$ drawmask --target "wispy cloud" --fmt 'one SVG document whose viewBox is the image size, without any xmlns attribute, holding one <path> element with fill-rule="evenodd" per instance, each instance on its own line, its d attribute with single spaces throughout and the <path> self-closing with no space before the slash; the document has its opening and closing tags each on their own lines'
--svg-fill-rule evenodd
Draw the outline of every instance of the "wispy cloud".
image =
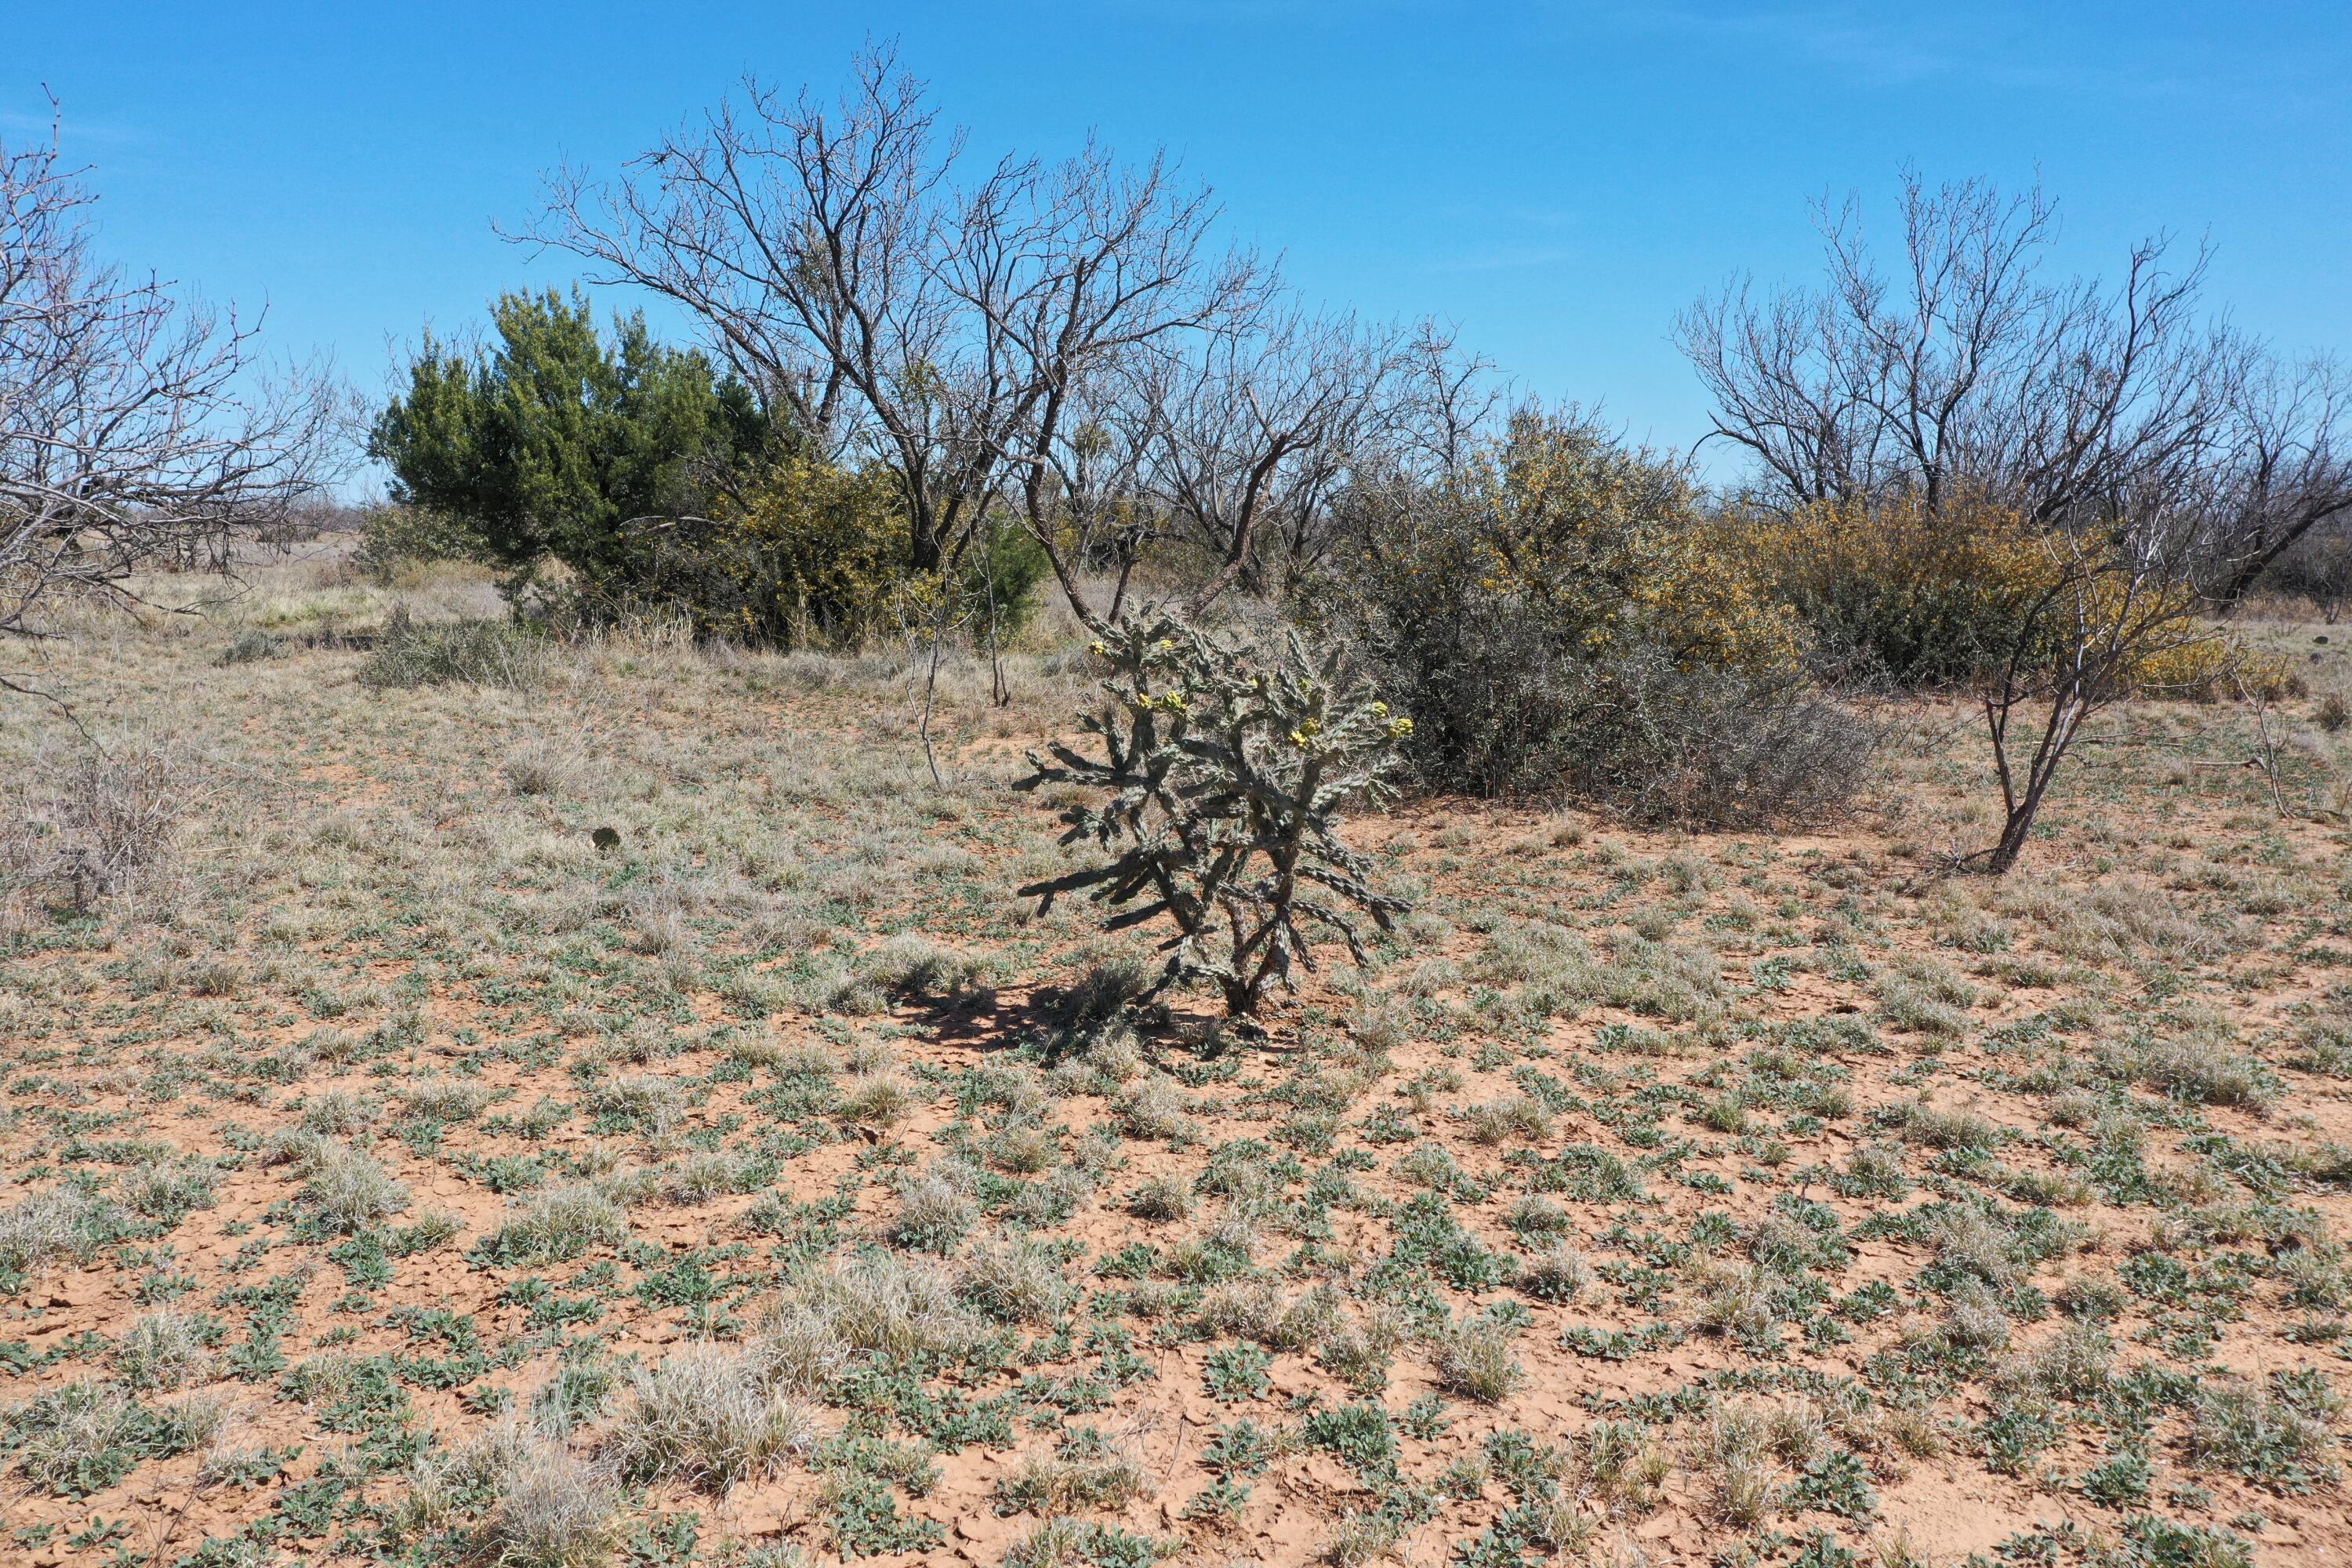
<svg viewBox="0 0 2352 1568">
<path fill-rule="evenodd" d="M 2256 103 L 2289 114 L 2335 109 L 2344 60 L 2342 47 L 2315 47 L 2311 27 L 2294 25 L 2290 6 L 2283 26 L 2243 28 L 2218 35 L 2212 27 L 2129 26 L 2115 16 L 2093 16 L 2036 0 L 1984 0 L 1964 6 L 1892 6 L 1853 0 L 1798 0 L 1759 5 L 1742 0 L 1107 0 L 1106 10 L 1186 28 L 1381 26 L 1455 14 L 1489 29 L 1498 25 L 1558 35 L 1570 28 L 1587 42 L 1593 29 L 1716 40 L 1782 60 L 1833 69 L 1847 80 L 1885 89 L 1961 83 L 2021 91 L 2062 91 L 2130 100 Z"/>
<path fill-rule="evenodd" d="M 55 127 L 66 147 L 132 145 L 147 140 L 145 133 L 136 127 L 118 121 L 87 119 L 72 114 L 69 105 L 58 108 L 38 100 L 27 102 L 19 98 L 15 107 L 0 107 L 0 133 L 14 142 L 36 137 L 45 141 Z"/>
<path fill-rule="evenodd" d="M 1468 251 L 1435 258 L 1423 264 L 1426 270 L 1440 273 L 1475 273 L 1542 268 L 1574 260 L 1584 254 L 1584 247 L 1567 244 L 1504 244 L 1475 251 Z"/>
<path fill-rule="evenodd" d="M 1654 27 L 1738 40 L 1809 60 L 1855 70 L 1881 82 L 1897 85 L 1961 71 L 1968 65 L 1964 52 L 1945 40 L 1924 37 L 1918 26 L 1841 8 L 1811 7 L 1727 12 L 1685 6 L 1663 5 L 1643 8 L 1638 16 Z"/>
<path fill-rule="evenodd" d="M 2294 109 L 2317 101 L 2296 83 L 2315 64 L 2309 57 L 2215 49 L 2210 37 L 2193 40 L 2194 58 L 2180 51 L 2181 37 L 2158 27 L 2135 36 L 2108 23 L 2087 31 L 2037 5 L 2007 16 L 1995 8 L 1893 8 L 1849 4 L 1741 6 L 1666 4 L 1617 11 L 1620 24 L 1735 42 L 1805 63 L 1828 66 L 1884 89 L 1960 80 L 2024 90 L 2057 90 L 2146 100 L 2261 97 L 2274 107 Z"/>
<path fill-rule="evenodd" d="M 1444 9 L 1456 0 L 1111 0 L 1103 8 L 1133 17 L 1181 24 L 1226 25 L 1261 23 L 1282 24 L 1307 21 L 1331 25 Z"/>
</svg>

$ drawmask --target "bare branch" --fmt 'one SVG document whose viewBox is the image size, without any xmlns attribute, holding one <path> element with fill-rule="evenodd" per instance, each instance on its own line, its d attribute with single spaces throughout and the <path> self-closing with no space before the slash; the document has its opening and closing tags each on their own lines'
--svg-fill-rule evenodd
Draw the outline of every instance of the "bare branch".
<svg viewBox="0 0 2352 1568">
<path fill-rule="evenodd" d="M 920 85 L 885 46 L 857 57 L 849 90 L 833 106 L 748 81 L 740 97 L 660 142 L 607 184 L 566 169 L 550 177 L 544 210 L 519 237 L 577 254 L 601 268 L 599 281 L 635 283 L 674 300 L 701 318 L 719 352 L 833 457 L 877 459 L 898 478 L 910 515 L 910 566 L 929 572 L 957 557 L 999 496 L 1017 491 L 1067 591 L 1078 592 L 1051 505 L 1065 421 L 1115 363 L 1172 333 L 1205 327 L 1262 291 L 1260 266 L 1245 253 L 1212 256 L 1207 239 L 1216 214 L 1205 192 L 1180 187 L 1161 159 L 1130 169 L 1094 144 L 1057 165 L 1010 156 L 968 179 L 960 174 L 961 134 L 941 132 Z"/>
<path fill-rule="evenodd" d="M 257 361 L 257 326 L 189 300 L 153 275 L 140 280 L 93 258 L 87 219 L 92 198 L 79 172 L 62 168 L 55 127 L 46 142 L 0 152 L 0 635 L 37 636 L 37 613 L 49 599 L 76 595 L 132 600 L 128 578 L 143 565 L 226 565 L 226 542 L 240 531 L 268 523 L 319 489 L 343 412 L 328 375 L 316 368 L 267 375 Z"/>
<path fill-rule="evenodd" d="M 2056 236 L 2055 205 L 2037 189 L 2007 196 L 1977 181 L 1931 189 L 1912 173 L 1903 180 L 1901 265 L 1890 280 L 1864 239 L 1856 204 L 1816 209 L 1826 259 L 1823 286 L 1758 297 L 1745 281 L 1683 313 L 1675 335 L 1716 402 L 1711 436 L 1745 448 L 1758 463 L 1758 500 L 1778 509 L 1910 492 L 1934 510 L 1955 499 L 1994 500 L 2044 523 L 2075 523 L 2154 504 L 2173 505 L 2193 491 L 2223 436 L 2246 345 L 2196 317 L 2207 258 L 2201 250 L 2179 270 L 2168 269 L 2169 242 L 2158 236 L 2134 247 L 2117 286 L 2044 280 L 2040 267 Z"/>
</svg>

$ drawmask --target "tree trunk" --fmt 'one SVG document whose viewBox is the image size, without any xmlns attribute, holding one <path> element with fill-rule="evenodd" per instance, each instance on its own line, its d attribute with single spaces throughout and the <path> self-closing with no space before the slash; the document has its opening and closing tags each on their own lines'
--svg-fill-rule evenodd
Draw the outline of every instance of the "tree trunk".
<svg viewBox="0 0 2352 1568">
<path fill-rule="evenodd" d="M 1986 875 L 2004 875 L 2016 864 L 2029 838 L 2048 785 L 2055 771 L 2055 761 L 2037 776 L 2030 776 L 2025 793 L 2006 816 L 2002 830 L 1995 846 L 1984 853 L 1983 867 Z"/>
<path fill-rule="evenodd" d="M 1987 875 L 2003 876 L 2014 866 L 2031 832 L 2033 813 L 2029 808 L 2021 807 L 2007 818 L 1998 843 L 1985 855 L 1984 868 Z"/>
<path fill-rule="evenodd" d="M 2221 584 L 2208 590 L 2206 596 L 2211 602 L 2234 609 L 2274 562 L 2318 525 L 2347 509 L 2344 503 L 2324 507 L 2315 507 L 2233 563 L 2230 574 Z"/>
</svg>

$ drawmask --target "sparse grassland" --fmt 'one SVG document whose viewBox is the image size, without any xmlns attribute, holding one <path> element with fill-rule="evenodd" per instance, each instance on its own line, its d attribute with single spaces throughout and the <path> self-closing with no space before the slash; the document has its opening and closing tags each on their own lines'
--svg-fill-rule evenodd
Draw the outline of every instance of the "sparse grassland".
<svg viewBox="0 0 2352 1568">
<path fill-rule="evenodd" d="M 994 706 L 984 665 L 944 671 L 938 786 L 913 736 L 921 694 L 906 658 L 742 655 L 649 632 L 514 650 L 493 630 L 420 644 L 414 630 L 485 611 L 483 585 L 451 574 L 372 591 L 330 557 L 264 570 L 253 594 L 206 620 L 91 621 L 50 650 L 52 676 L 117 758 L 162 758 L 106 785 L 186 792 L 119 889 L 17 887 L 0 954 L 0 1455 L 7 1500 L 0 1559 L 44 1564 L 784 1563 L 881 1556 L 1064 1568 L 1227 1563 L 2306 1563 L 2352 1552 L 2340 1451 L 2352 1198 L 2352 869 L 2329 667 L 2283 709 L 2284 818 L 2230 708 L 2135 706 L 2104 723 L 2018 874 L 1998 880 L 1935 874 L 1991 826 L 1975 737 L 1949 711 L 1898 710 L 1876 788 L 1850 821 L 1799 835 L 1659 836 L 1582 814 L 1434 801 L 1349 825 L 1412 910 L 1359 973 L 1337 953 L 1245 1038 L 1202 995 L 1138 1021 L 1121 1008 L 1158 971 L 1149 930 L 1105 936 L 1082 903 L 1040 914 L 1012 889 L 1068 869 L 1051 815 L 1012 790 L 1025 748 L 1064 731 L 1093 674 L 1045 628 Z M 57 714 L 16 705 L 0 736 L 7 774 L 34 788 L 75 742 Z M 370 642 L 398 602 L 414 616 L 397 661 Z"/>
</svg>

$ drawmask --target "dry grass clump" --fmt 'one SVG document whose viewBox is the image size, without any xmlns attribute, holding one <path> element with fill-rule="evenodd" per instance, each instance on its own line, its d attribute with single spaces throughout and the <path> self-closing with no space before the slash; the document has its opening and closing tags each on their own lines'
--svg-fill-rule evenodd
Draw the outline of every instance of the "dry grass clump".
<svg viewBox="0 0 2352 1568">
<path fill-rule="evenodd" d="M 1990 1119 L 1971 1111 L 1932 1105 L 1924 1100 L 1899 1108 L 1899 1129 L 1907 1140 L 1935 1149 L 1990 1150 L 2002 1142 L 2002 1130 Z"/>
<path fill-rule="evenodd" d="M 1970 1021 L 1968 1010 L 1979 1001 L 1975 987 L 1948 965 L 1930 958 L 1906 961 L 1893 972 L 1880 976 L 1877 986 L 1882 1016 L 1895 1026 L 1928 1036 L 1953 1039 L 1966 1033 Z"/>
<path fill-rule="evenodd" d="M 1410 1326 L 1402 1311 L 1391 1304 L 1375 1301 L 1362 1305 L 1355 1312 L 1334 1322 L 1326 1331 L 1318 1352 L 1319 1363 L 1360 1394 L 1375 1394 L 1387 1384 L 1391 1362 L 1410 1339 Z"/>
<path fill-rule="evenodd" d="M 1141 1220 L 1183 1220 L 1192 1215 L 1192 1185 L 1175 1175 L 1150 1175 L 1127 1195 L 1127 1212 Z"/>
<path fill-rule="evenodd" d="M 407 1114 L 423 1120 L 456 1123 L 475 1121 L 499 1095 L 499 1091 L 490 1085 L 457 1078 L 432 1077 L 410 1081 L 400 1092 L 401 1102 Z"/>
<path fill-rule="evenodd" d="M 958 1267 L 955 1288 L 959 1298 L 1000 1322 L 1035 1324 L 1050 1322 L 1066 1310 L 1076 1294 L 1049 1254 L 1040 1247 L 1016 1241 L 998 1241 L 975 1247 Z"/>
<path fill-rule="evenodd" d="M 730 1063 L 748 1068 L 771 1069 L 788 1076 L 785 1064 L 793 1059 L 795 1048 L 771 1033 L 732 1033 L 726 1037 L 720 1047 L 721 1053 Z M 826 1076 L 830 1070 L 829 1066 L 819 1068 L 814 1076 Z"/>
<path fill-rule="evenodd" d="M 2338 1470 L 2331 1456 L 2336 1441 L 2330 1424 L 2344 1404 L 2321 1382 L 2315 1397 L 2293 1397 L 2284 1388 L 2267 1388 L 2247 1380 L 2232 1378 L 2207 1384 L 2200 1387 L 2191 1409 L 2189 1450 L 2192 1462 L 2203 1470 L 2231 1472 L 2283 1490 L 2301 1490 L 2337 1478 Z"/>
<path fill-rule="evenodd" d="M 1995 1286 L 2006 1285 L 2017 1277 L 2016 1240 L 2010 1231 L 1975 1208 L 1953 1208 L 1938 1214 L 1930 1222 L 1929 1236 L 1938 1263 Z"/>
<path fill-rule="evenodd" d="M 514 619 L 481 619 L 431 623 L 416 620 L 403 604 L 394 608 L 372 655 L 362 664 L 356 678 L 367 688 L 408 689 L 452 683 L 520 689 L 538 686 L 549 679 L 555 666 L 549 639 Z"/>
<path fill-rule="evenodd" d="M 911 1115 L 919 1100 L 909 1081 L 890 1071 L 856 1072 L 841 1083 L 835 1107 L 838 1114 L 850 1124 L 886 1131 L 896 1128 Z"/>
<path fill-rule="evenodd" d="M 1037 1175 L 1051 1168 L 1060 1152 L 1055 1137 L 1045 1128 L 1033 1126 L 1006 1127 L 989 1142 L 985 1152 L 988 1162 L 1000 1170 L 1016 1175 Z"/>
<path fill-rule="evenodd" d="M 2265 1113 L 2274 1103 L 2278 1089 L 2277 1077 L 2255 1058 L 2231 1047 L 2225 1039 L 2202 1033 L 2148 1042 L 2136 1053 L 2137 1075 L 2153 1089 L 2198 1103 L 2237 1107 Z"/>
<path fill-rule="evenodd" d="M 1532 1255 L 1522 1268 L 1517 1282 L 1521 1289 L 1538 1300 L 1555 1302 L 1573 1301 L 1591 1286 L 1593 1277 L 1591 1266 L 1581 1252 L 1567 1245 L 1553 1245 Z"/>
<path fill-rule="evenodd" d="M 1780 1300 L 1783 1278 L 1775 1271 L 1757 1264 L 1703 1258 L 1695 1259 L 1686 1270 L 1698 1293 L 1694 1317 L 1700 1331 L 1748 1344 L 1763 1344 L 1782 1316 Z"/>
<path fill-rule="evenodd" d="M 579 759 L 572 749 L 542 737 L 527 741 L 508 753 L 500 770 L 509 790 L 518 796 L 530 797 L 553 796 L 564 793 L 569 786 Z"/>
<path fill-rule="evenodd" d="M 667 1079 L 649 1075 L 637 1075 L 592 1085 L 584 1100 L 585 1109 L 599 1118 L 611 1120 L 648 1134 L 664 1134 L 676 1129 L 684 1112 L 684 1094 L 677 1084 Z"/>
<path fill-rule="evenodd" d="M 1155 1074 L 1120 1097 L 1114 1108 L 1123 1131 L 1129 1137 L 1154 1140 L 1174 1140 L 1185 1137 L 1192 1124 L 1183 1093 L 1173 1079 Z"/>
<path fill-rule="evenodd" d="M 1800 1276 L 1809 1269 L 1833 1266 L 1839 1260 L 1836 1244 L 1790 1214 L 1778 1212 L 1765 1215 L 1753 1226 L 1745 1239 L 1750 1259 L 1784 1276 Z"/>
<path fill-rule="evenodd" d="M 2040 1344 L 2016 1357 L 2000 1369 L 2000 1381 L 2011 1385 L 2030 1385 L 2057 1399 L 2081 1400 L 2094 1397 L 2108 1385 L 2114 1352 L 2113 1338 L 2095 1322 L 2080 1321 L 2065 1323 Z"/>
<path fill-rule="evenodd" d="M 1948 1300 L 1938 1332 L 1946 1344 L 1964 1350 L 1998 1350 L 2009 1344 L 2012 1322 L 1991 1290 L 1981 1280 L 1965 1280 Z"/>
<path fill-rule="evenodd" d="M 828 1260 L 796 1276 L 782 1298 L 779 1313 L 800 1314 L 824 1326 L 849 1350 L 902 1357 L 959 1352 L 987 1335 L 988 1325 L 958 1300 L 955 1277 L 940 1266 L 870 1251 Z"/>
<path fill-rule="evenodd" d="M 1483 1147 L 1494 1147 L 1516 1140 L 1538 1142 L 1551 1135 L 1553 1116 L 1539 1100 L 1522 1093 L 1498 1101 L 1473 1106 L 1464 1115 L 1472 1142 Z"/>
<path fill-rule="evenodd" d="M 780 1363 L 773 1358 L 702 1344 L 676 1352 L 632 1378 L 629 1402 L 604 1444 L 623 1479 L 636 1482 L 677 1478 L 711 1493 L 723 1493 L 741 1480 L 772 1477 L 794 1455 L 807 1452 L 821 1433 L 815 1407 L 785 1389 L 773 1378 Z"/>
<path fill-rule="evenodd" d="M 760 1378 L 769 1385 L 796 1390 L 821 1396 L 851 1365 L 857 1350 L 826 1314 L 793 1301 L 772 1305 L 757 1331 L 745 1344 L 744 1352 L 755 1362 Z"/>
<path fill-rule="evenodd" d="M 102 1489 L 129 1468 L 128 1456 L 150 1444 L 150 1418 L 121 1385 L 84 1378 L 42 1393 L 6 1413 L 5 1426 L 16 1468 L 36 1488 L 57 1493 L 82 1493 Z"/>
<path fill-rule="evenodd" d="M 1514 1199 L 1505 1216 L 1505 1223 L 1513 1232 L 1528 1240 L 1560 1237 L 1573 1231 L 1576 1222 L 1569 1213 L 1549 1198 L 1532 1194 L 1524 1194 Z"/>
<path fill-rule="evenodd" d="M 2037 924 L 2049 946 L 2063 956 L 2092 962 L 2125 961 L 2149 954 L 2176 962 L 2210 963 L 2226 956 L 2250 941 L 2250 933 L 2241 925 L 2207 923 L 2184 911 L 2181 900 L 2160 889 L 2127 878 L 2084 887 L 2050 873 L 2029 871 L 2002 879 L 1993 900 L 1997 912 Z"/>
<path fill-rule="evenodd" d="M 606 1468 L 584 1460 L 559 1444 L 526 1436 L 499 1457 L 495 1476 L 496 1499 L 480 1530 L 479 1540 L 484 1554 L 505 1568 L 599 1568 L 616 1552 L 622 1536 L 616 1516 L 622 1502 L 619 1488 Z"/>
<path fill-rule="evenodd" d="M 494 1252 L 521 1263 L 539 1265 L 574 1259 L 596 1246 L 618 1246 L 628 1240 L 629 1227 L 625 1208 L 607 1189 L 593 1183 L 575 1183 L 548 1189 L 530 1197 L 510 1213 L 487 1243 Z"/>
<path fill-rule="evenodd" d="M 1056 1454 L 1029 1453 L 997 1484 L 996 1501 L 1000 1511 L 1060 1516 L 1080 1511 L 1113 1511 L 1150 1491 L 1150 1478 L 1139 1454 L 1129 1446 L 1112 1443 L 1084 1428 L 1066 1438 Z"/>
<path fill-rule="evenodd" d="M 1612 1501 L 1623 1512 L 1637 1515 L 1652 1510 L 1675 1466 L 1673 1457 L 1646 1425 L 1634 1419 L 1596 1421 L 1586 1430 L 1580 1455 L 1586 1479 L 1594 1494 Z"/>
<path fill-rule="evenodd" d="M 992 967 L 985 959 L 950 950 L 919 933 L 901 931 L 859 959 L 856 966 L 861 979 L 887 997 L 897 999 L 910 997 L 942 998 L 975 994 L 985 995 Z"/>
<path fill-rule="evenodd" d="M 943 1255 L 953 1252 L 978 1224 L 982 1209 L 971 1191 L 978 1173 L 960 1162 L 942 1162 L 929 1173 L 904 1184 L 898 1192 L 899 1215 L 890 1228 L 890 1239 L 897 1245 Z"/>
<path fill-rule="evenodd" d="M 173 858 L 182 824 L 205 801 L 205 774 L 182 749 L 132 741 L 100 752 L 83 742 L 62 756 L 54 748 L 37 753 L 0 801 L 0 935 L 26 922 L 32 912 L 23 906 L 32 899 L 48 900 L 75 913 L 87 914 L 99 900 L 133 894 L 162 873 Z"/>
<path fill-rule="evenodd" d="M 366 1131 L 379 1120 L 382 1108 L 369 1098 L 345 1090 L 330 1090 L 306 1099 L 300 1112 L 301 1129 L 323 1136 L 349 1137 Z"/>
<path fill-rule="evenodd" d="M 173 1310 L 161 1310 L 139 1318 L 113 1346 L 110 1356 L 118 1376 L 132 1390 L 173 1390 L 207 1376 L 217 1360 L 208 1346 L 205 1321 L 198 1315 Z"/>
<path fill-rule="evenodd" d="M 1500 1325 L 1481 1321 L 1458 1326 L 1440 1338 L 1436 1344 L 1435 1369 L 1443 1387 L 1482 1404 L 1496 1405 L 1507 1397 L 1524 1383 L 1527 1374 L 1513 1350 L 1511 1331 Z"/>
<path fill-rule="evenodd" d="M 1607 963 L 1597 957 L 1586 937 L 1549 921 L 1515 922 L 1496 931 L 1477 963 L 1476 977 L 1489 984 L 1506 988 L 1516 1010 L 1535 1018 L 1570 1014 L 1588 1005 L 1603 1005 L 1681 1024 L 1709 1023 L 1725 1016 L 1727 995 L 1718 961 L 1712 953 L 1633 931 L 1618 931 L 1609 935 Z"/>
<path fill-rule="evenodd" d="M 1402 1524 L 1391 1516 L 1355 1510 L 1344 1513 L 1319 1556 L 1336 1568 L 1360 1568 L 1394 1553 L 1402 1537 Z"/>
<path fill-rule="evenodd" d="M 1133 1030 L 1123 1023 L 1113 1023 L 1085 1038 L 1080 1047 L 1054 1065 L 1044 1077 L 1046 1091 L 1061 1098 L 1084 1093 L 1113 1098 L 1145 1068 L 1144 1059 Z"/>
<path fill-rule="evenodd" d="M 0 1270 L 33 1275 L 64 1260 L 87 1261 L 111 1239 L 120 1226 L 121 1211 L 113 1204 L 76 1184 L 66 1184 L 37 1191 L 0 1214 Z"/>
<path fill-rule="evenodd" d="M 170 1224 L 176 1223 L 192 1212 L 214 1206 L 219 1173 L 210 1161 L 164 1158 L 142 1162 L 123 1172 L 113 1186 L 116 1199 L 134 1214 Z"/>
<path fill-rule="evenodd" d="M 754 1155 L 730 1151 L 716 1151 L 691 1155 L 677 1164 L 662 1167 L 657 1177 L 660 1196 L 668 1203 L 689 1205 L 704 1203 L 720 1195 L 752 1191 L 773 1168 Z"/>
<path fill-rule="evenodd" d="M 1769 1450 L 1769 1426 L 1764 1412 L 1751 1406 L 1718 1405 L 1710 1415 L 1704 1437 L 1702 1458 L 1712 1512 L 1723 1524 L 1738 1529 L 1751 1528 L 1766 1517 L 1774 1500 L 1780 1472 Z"/>
<path fill-rule="evenodd" d="M 1105 1560 L 1105 1527 L 1092 1521 L 1063 1517 L 1050 1519 L 1005 1551 L 1003 1568 L 1092 1568 Z"/>
<path fill-rule="evenodd" d="M 290 1162 L 303 1180 L 297 1201 L 323 1225 L 341 1233 L 351 1233 L 407 1208 L 411 1195 L 373 1155 L 338 1141 L 312 1136 L 312 1142 L 290 1145 Z"/>
<path fill-rule="evenodd" d="M 1202 1328 L 1215 1337 L 1241 1337 L 1276 1350 L 1302 1350 L 1319 1342 L 1337 1327 L 1340 1320 L 1340 1298 L 1337 1290 L 1326 1285 L 1288 1295 L 1271 1280 L 1252 1279 L 1220 1282 L 1203 1293 L 1197 1313 Z"/>
</svg>

